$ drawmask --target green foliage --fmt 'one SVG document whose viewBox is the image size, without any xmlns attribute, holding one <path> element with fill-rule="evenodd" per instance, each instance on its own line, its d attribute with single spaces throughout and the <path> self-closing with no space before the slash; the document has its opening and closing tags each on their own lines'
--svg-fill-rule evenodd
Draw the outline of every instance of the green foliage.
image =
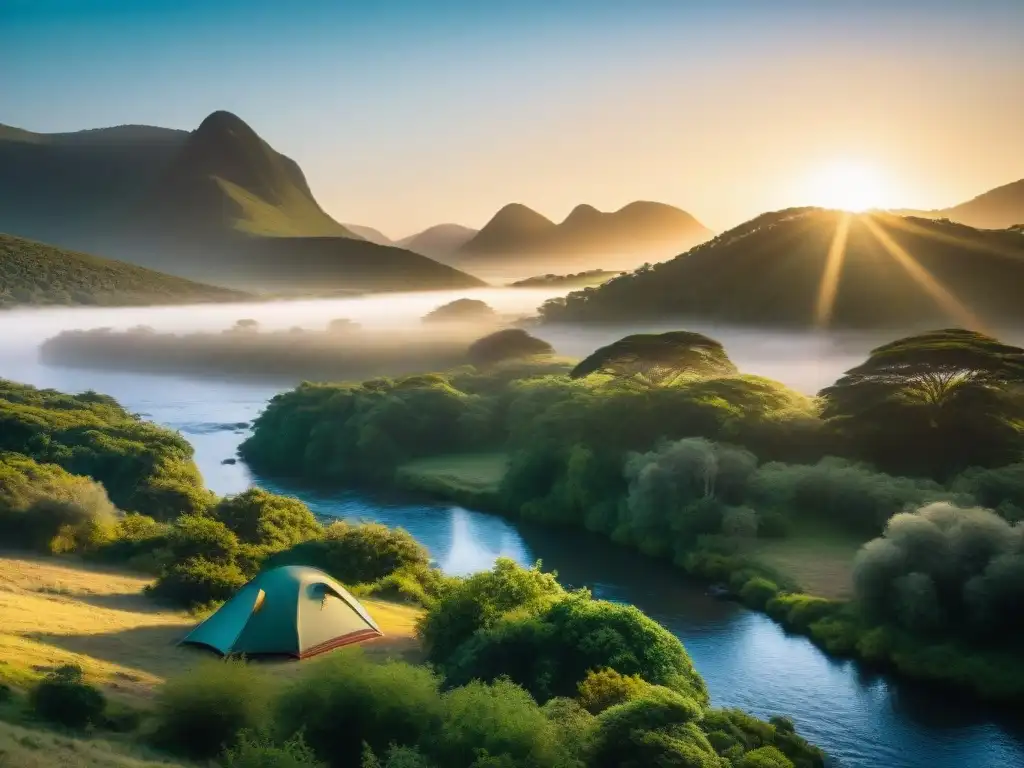
<svg viewBox="0 0 1024 768">
<path fill-rule="evenodd" d="M 1020 425 L 1024 412 L 1024 401 L 1018 389 L 1024 382 L 1024 349 L 1007 345 L 982 334 L 961 329 L 945 329 L 900 339 L 872 350 L 868 359 L 822 392 L 824 416 L 853 451 L 889 472 L 919 474 L 944 479 L 971 466 L 993 467 L 1018 460 L 1024 450 L 1024 432 Z"/>
<path fill-rule="evenodd" d="M 49 553 L 74 552 L 89 553 L 102 546 L 113 534 L 118 516 L 103 487 L 88 478 L 72 475 L 57 466 L 40 464 L 22 455 L 0 453 L 0 534 L 8 545 Z"/>
<path fill-rule="evenodd" d="M 895 513 L 933 501 L 970 501 L 969 497 L 952 493 L 934 481 L 890 476 L 845 459 L 826 457 L 811 465 L 797 465 L 770 463 L 761 466 L 750 480 L 749 503 L 759 510 L 766 510 L 796 518 L 812 519 L 865 534 L 877 534 Z"/>
<path fill-rule="evenodd" d="M 514 328 L 501 330 L 480 338 L 471 344 L 467 351 L 467 358 L 472 365 L 483 368 L 507 361 L 539 355 L 551 355 L 554 351 L 553 347 L 547 342 L 532 336 L 523 329 Z"/>
<path fill-rule="evenodd" d="M 697 768 L 723 768 L 727 765 L 715 752 L 710 742 L 696 724 L 702 713 L 701 707 L 691 699 L 663 688 L 656 688 L 646 695 L 608 709 L 598 716 L 594 736 L 586 757 L 586 763 L 589 768 L 645 768 L 652 765 Z"/>
<path fill-rule="evenodd" d="M 196 558 L 200 558 L 216 563 L 230 563 L 238 552 L 239 542 L 234 533 L 223 523 L 218 520 L 198 515 L 182 515 L 172 526 L 168 542 L 168 547 L 174 561 L 181 561 Z"/>
<path fill-rule="evenodd" d="M 236 564 L 211 561 L 201 557 L 194 557 L 165 567 L 157 581 L 146 590 L 156 599 L 187 608 L 203 607 L 229 599 L 248 581 L 245 575 Z"/>
<path fill-rule="evenodd" d="M 161 304 L 177 303 L 186 304 L 215 301 L 239 301 L 248 297 L 244 293 L 194 282 L 122 262 L 105 259 L 5 234 L 0 234 L 0 309 L 23 305 L 90 305 L 113 306 Z"/>
<path fill-rule="evenodd" d="M 33 688 L 30 694 L 30 704 L 34 713 L 42 719 L 70 728 L 78 729 L 101 724 L 106 704 L 106 699 L 101 691 L 84 681 L 82 669 L 73 663 L 62 666 L 51 672 Z"/>
<path fill-rule="evenodd" d="M 628 336 L 597 350 L 578 364 L 569 375 L 574 379 L 599 374 L 646 386 L 666 386 L 687 375 L 701 377 L 733 375 L 737 370 L 720 343 L 699 333 L 680 331 L 658 334 L 640 334 Z"/>
<path fill-rule="evenodd" d="M 647 691 L 650 685 L 637 675 L 623 675 L 613 669 L 590 670 L 578 686 L 578 699 L 581 706 L 592 714 L 596 715 L 608 708 L 641 696 Z"/>
<path fill-rule="evenodd" d="M 235 534 L 240 542 L 261 546 L 273 551 L 279 550 L 317 536 L 321 531 L 321 527 L 306 505 L 297 499 L 273 494 L 259 488 L 253 488 L 237 495 L 223 498 L 211 511 L 212 517 L 226 525 L 229 530 Z"/>
<path fill-rule="evenodd" d="M 192 459 L 192 447 L 182 436 L 139 419 L 126 411 L 110 398 L 92 392 L 70 395 L 0 380 L 0 450 L 20 453 L 40 463 L 56 464 L 70 473 L 93 478 L 104 486 L 112 503 L 122 510 L 141 512 L 159 520 L 171 520 L 181 514 L 204 512 L 212 500 Z"/>
<path fill-rule="evenodd" d="M 737 768 L 793 768 L 794 764 L 780 751 L 775 746 L 766 746 L 752 750 L 744 755 L 737 764 Z"/>
<path fill-rule="evenodd" d="M 358 764 L 364 742 L 377 753 L 383 753 L 390 745 L 413 746 L 429 743 L 436 739 L 444 718 L 444 704 L 438 690 L 438 681 L 427 669 L 393 661 L 381 664 L 366 659 L 358 649 L 348 649 L 331 656 L 304 672 L 283 694 L 277 703 L 275 721 L 281 733 L 287 735 L 302 732 L 308 743 L 322 759 L 339 768 Z"/>
<path fill-rule="evenodd" d="M 235 746 L 226 750 L 223 760 L 224 768 L 325 768 L 325 764 L 319 761 L 314 753 L 299 734 L 279 745 L 267 737 L 249 733 L 243 733 Z"/>
<path fill-rule="evenodd" d="M 1024 524 L 1011 525 L 991 511 L 978 508 L 961 509 L 946 503 L 934 503 L 911 513 L 898 514 L 890 520 L 882 537 L 866 544 L 856 558 L 854 577 L 858 605 L 871 617 L 925 636 L 961 634 L 1009 643 L 1024 626 L 1018 607 L 1024 600 Z"/>
<path fill-rule="evenodd" d="M 493 627 L 508 613 L 515 611 L 527 611 L 565 594 L 553 575 L 542 572 L 538 565 L 531 569 L 523 569 L 510 559 L 499 558 L 491 571 L 477 573 L 458 583 L 420 619 L 417 630 L 426 647 L 430 659 L 441 664 L 451 657 L 458 647 L 471 638 L 477 631 Z"/>
<path fill-rule="evenodd" d="M 775 582 L 763 577 L 753 577 L 744 583 L 739 594 L 740 598 L 747 606 L 760 610 L 764 610 L 768 602 L 778 594 L 779 588 Z"/>
<path fill-rule="evenodd" d="M 354 525 L 338 520 L 326 527 L 317 538 L 297 544 L 270 557 L 266 563 L 266 567 L 297 564 L 315 567 L 324 571 L 345 584 L 358 584 L 376 582 L 404 569 L 406 577 L 414 572 L 422 576 L 429 563 L 429 553 L 408 532 L 400 528 L 392 529 L 380 524 L 371 523 Z"/>
<path fill-rule="evenodd" d="M 168 751 L 198 759 L 214 757 L 235 744 L 242 734 L 265 734 L 272 692 L 265 677 L 257 674 L 243 660 L 205 660 L 189 673 L 169 679 L 159 690 L 156 696 L 154 718 L 155 722 L 154 741 Z"/>
<path fill-rule="evenodd" d="M 825 756 L 822 751 L 810 744 L 796 733 L 792 721 L 785 717 L 773 716 L 766 722 L 738 709 L 714 709 L 706 712 L 700 725 L 719 755 L 730 758 L 735 765 L 765 766 L 769 768 L 776 768 L 772 760 L 781 765 L 794 765 L 798 768 L 824 768 Z M 779 763 L 779 754 L 783 755 L 784 762 Z"/>
</svg>

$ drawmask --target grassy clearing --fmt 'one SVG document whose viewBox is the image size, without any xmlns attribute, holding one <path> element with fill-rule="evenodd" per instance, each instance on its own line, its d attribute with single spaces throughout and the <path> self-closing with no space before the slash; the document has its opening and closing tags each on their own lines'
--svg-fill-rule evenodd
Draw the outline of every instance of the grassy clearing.
<svg viewBox="0 0 1024 768">
<path fill-rule="evenodd" d="M 508 467 L 508 456 L 503 453 L 482 453 L 478 454 L 452 454 L 415 460 L 399 467 L 396 473 L 396 483 L 402 488 L 425 493 L 458 503 L 492 509 L 497 503 L 498 492 Z"/>
<path fill-rule="evenodd" d="M 51 669 L 65 663 L 78 663 L 88 678 L 113 698 L 144 708 L 157 686 L 168 677 L 188 671 L 209 654 L 199 649 L 175 645 L 198 621 L 187 613 L 162 609 L 141 592 L 149 579 L 62 558 L 37 558 L 20 555 L 0 555 L 0 679 L 22 689 Z M 383 630 L 385 637 L 362 644 L 368 654 L 385 658 L 398 656 L 415 661 L 421 653 L 413 631 L 418 609 L 369 599 L 361 601 Z M 271 674 L 286 677 L 296 673 L 300 664 L 291 661 L 261 663 Z M 302 666 L 318 663 L 313 658 Z"/>
<path fill-rule="evenodd" d="M 152 768 L 185 765 L 151 755 L 138 748 L 132 748 L 125 744 L 95 739 L 76 738 L 44 730 L 30 729 L 17 725 L 0 721 L 0 768 L 52 768 L 57 765 L 63 768 Z"/>
<path fill-rule="evenodd" d="M 852 574 L 853 560 L 863 541 L 843 533 L 826 529 L 805 527 L 794 531 L 788 538 L 756 540 L 749 554 L 753 559 L 790 578 L 806 593 L 831 599 L 849 599 L 852 595 Z"/>
</svg>

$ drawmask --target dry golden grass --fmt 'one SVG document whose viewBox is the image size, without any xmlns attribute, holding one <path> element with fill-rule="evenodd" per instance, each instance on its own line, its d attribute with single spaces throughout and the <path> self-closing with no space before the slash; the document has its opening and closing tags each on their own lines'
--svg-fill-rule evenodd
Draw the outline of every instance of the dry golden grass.
<svg viewBox="0 0 1024 768">
<path fill-rule="evenodd" d="M 159 684 L 168 677 L 186 672 L 210 654 L 202 650 L 175 644 L 198 621 L 187 613 L 163 610 L 141 592 L 149 579 L 73 560 L 0 554 L 0 679 L 22 686 L 62 663 L 78 663 L 90 681 L 103 688 L 110 695 L 144 705 Z M 419 613 L 415 608 L 372 600 L 362 601 L 386 635 L 362 645 L 371 656 L 417 658 L 420 651 L 412 630 Z M 266 663 L 271 674 L 288 676 L 299 670 L 297 661 Z M 301 666 L 318 663 L 314 658 Z"/>
<path fill-rule="evenodd" d="M 126 745 L 100 740 L 72 738 L 48 731 L 29 729 L 0 721 L 0 768 L 95 768 L 153 768 L 184 765 L 147 755 L 136 749 L 131 749 Z"/>
</svg>

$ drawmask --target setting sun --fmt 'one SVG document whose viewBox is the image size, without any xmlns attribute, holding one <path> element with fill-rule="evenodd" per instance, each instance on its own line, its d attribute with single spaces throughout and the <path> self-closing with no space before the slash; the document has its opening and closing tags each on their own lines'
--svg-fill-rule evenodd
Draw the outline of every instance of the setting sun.
<svg viewBox="0 0 1024 768">
<path fill-rule="evenodd" d="M 885 207 L 889 193 L 885 180 L 877 171 L 869 166 L 850 162 L 828 165 L 812 175 L 808 188 L 808 202 L 812 205 L 855 212 L 860 212 L 872 208 Z"/>
</svg>

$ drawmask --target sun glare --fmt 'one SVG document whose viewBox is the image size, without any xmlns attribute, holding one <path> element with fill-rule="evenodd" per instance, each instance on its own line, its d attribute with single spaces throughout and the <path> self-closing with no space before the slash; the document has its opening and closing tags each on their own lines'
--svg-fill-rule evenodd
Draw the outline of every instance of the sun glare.
<svg viewBox="0 0 1024 768">
<path fill-rule="evenodd" d="M 822 169 L 814 175 L 809 186 L 809 203 L 818 206 L 856 212 L 860 212 L 873 208 L 884 207 L 887 194 L 886 184 L 882 176 L 869 166 L 848 162 L 833 164 Z"/>
</svg>

